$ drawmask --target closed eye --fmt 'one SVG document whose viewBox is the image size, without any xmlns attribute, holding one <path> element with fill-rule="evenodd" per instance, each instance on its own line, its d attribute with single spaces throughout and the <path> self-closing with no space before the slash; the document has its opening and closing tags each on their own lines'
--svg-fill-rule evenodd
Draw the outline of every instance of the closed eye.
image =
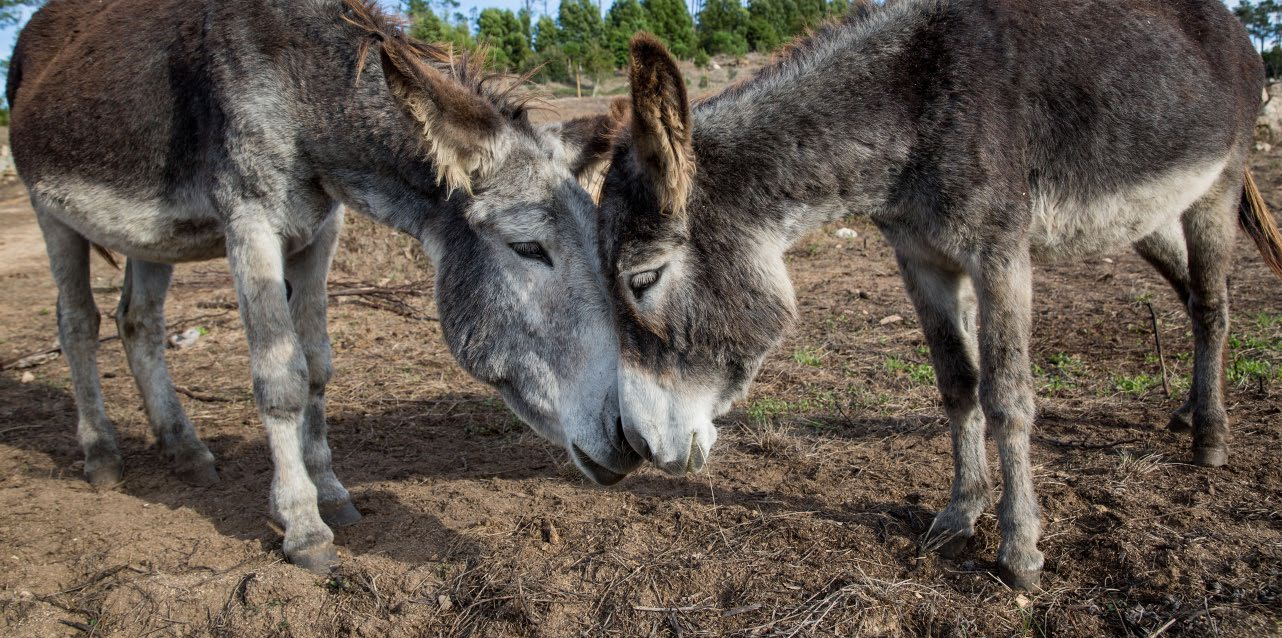
<svg viewBox="0 0 1282 638">
<path fill-rule="evenodd" d="M 632 275 L 629 280 L 629 286 L 632 290 L 635 296 L 639 299 L 644 291 L 654 285 L 658 280 L 661 273 L 661 269 L 646 271 Z"/>
<path fill-rule="evenodd" d="M 513 251 L 522 257 L 529 259 L 540 261 L 550 267 L 554 266 L 541 245 L 536 242 L 517 242 L 509 244 Z"/>
</svg>

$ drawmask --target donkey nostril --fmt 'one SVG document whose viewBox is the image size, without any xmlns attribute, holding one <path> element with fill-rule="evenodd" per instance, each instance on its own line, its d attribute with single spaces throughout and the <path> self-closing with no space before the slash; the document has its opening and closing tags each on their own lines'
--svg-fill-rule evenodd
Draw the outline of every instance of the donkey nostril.
<svg viewBox="0 0 1282 638">
<path fill-rule="evenodd" d="M 620 416 L 617 423 L 621 440 L 625 441 L 645 461 L 653 463 L 653 455 L 648 445 L 643 436 L 630 434 L 623 426 L 622 416 Z"/>
<path fill-rule="evenodd" d="M 706 458 L 701 448 L 698 443 L 698 434 L 692 434 L 690 448 L 686 469 L 690 473 L 697 473 L 702 469 L 706 462 Z"/>
</svg>

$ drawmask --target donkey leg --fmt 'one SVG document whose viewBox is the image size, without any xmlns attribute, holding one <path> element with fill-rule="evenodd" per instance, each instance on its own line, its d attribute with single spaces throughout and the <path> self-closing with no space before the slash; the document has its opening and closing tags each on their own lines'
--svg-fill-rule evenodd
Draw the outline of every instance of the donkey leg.
<svg viewBox="0 0 1282 638">
<path fill-rule="evenodd" d="M 147 262 L 131 258 L 126 261 L 125 281 L 116 315 L 117 324 L 132 373 L 144 402 L 151 426 L 161 451 L 183 481 L 200 486 L 211 485 L 219 480 L 214 464 L 214 457 L 199 439 L 176 394 L 165 362 L 164 345 L 165 332 L 164 303 L 173 270 L 172 265 Z"/>
<path fill-rule="evenodd" d="M 317 489 L 320 513 L 324 521 L 332 527 L 359 522 L 361 515 L 351 502 L 349 494 L 332 470 L 330 449 L 327 442 L 327 425 L 325 413 L 325 389 L 332 373 L 330 340 L 327 331 L 327 276 L 342 224 L 342 209 L 335 212 L 306 249 L 288 258 L 286 262 L 286 279 L 291 285 L 290 308 L 294 324 L 308 368 L 308 393 L 303 440 L 303 459 L 310 477 Z"/>
<path fill-rule="evenodd" d="M 317 502 L 317 490 L 308 474 L 302 452 L 304 417 L 308 394 L 308 372 L 306 360 L 294 329 L 287 300 L 281 239 L 269 224 L 252 220 L 229 224 L 227 234 L 228 256 L 237 290 L 240 309 L 249 344 L 254 393 L 260 416 L 266 429 L 274 467 L 271 495 L 272 514 L 285 526 L 284 553 L 291 563 L 313 571 L 325 572 L 337 562 L 332 532 L 321 519 Z"/>
<path fill-rule="evenodd" d="M 1189 276 L 1188 255 L 1182 227 L 1179 223 L 1172 223 L 1143 238 L 1133 246 L 1137 252 L 1165 278 L 1175 291 L 1186 311 L 1189 307 Z M 1195 405 L 1195 394 L 1190 392 L 1184 404 L 1173 413 L 1167 428 L 1176 432 L 1189 432 L 1192 428 L 1192 415 Z"/>
<path fill-rule="evenodd" d="M 1224 405 L 1224 355 L 1229 323 L 1227 278 L 1232 259 L 1232 247 L 1236 231 L 1236 212 L 1241 190 L 1240 176 L 1233 179 L 1222 179 L 1213 192 L 1195 204 L 1183 215 L 1183 226 L 1189 254 L 1190 292 L 1188 308 L 1192 320 L 1194 337 L 1194 366 L 1192 384 L 1193 408 L 1193 462 L 1199 465 L 1217 467 L 1227 463 L 1229 438 L 1227 414 Z"/>
<path fill-rule="evenodd" d="M 1003 492 L 997 508 L 1002 537 L 998 553 L 999 574 L 1006 584 L 1015 589 L 1029 590 L 1038 587 L 1044 558 L 1037 546 L 1040 534 L 1040 511 L 1032 481 L 1029 448 L 1030 433 L 1035 414 L 1034 396 L 1028 353 L 1031 318 L 1031 267 L 1027 249 L 1019 248 L 1004 254 L 991 254 L 983 256 L 976 279 L 979 296 L 980 332 L 980 399 L 987 422 L 994 434 L 1001 462 Z"/>
<path fill-rule="evenodd" d="M 84 474 L 92 485 L 102 487 L 114 485 L 121 480 L 122 461 L 116 440 L 116 433 L 105 412 L 96 358 L 100 321 L 98 310 L 92 294 L 90 278 L 89 242 L 74 230 L 48 215 L 39 213 L 38 218 L 45 240 L 53 277 L 59 291 L 57 310 L 60 344 L 69 364 L 78 415 L 77 437 L 85 456 Z"/>
<path fill-rule="evenodd" d="M 974 535 L 974 524 L 988 505 L 991 489 L 984 442 L 985 424 L 978 397 L 977 347 L 974 322 L 975 302 L 971 282 L 962 272 L 922 259 L 916 259 L 902 251 L 898 253 L 899 266 L 909 295 L 914 304 L 930 350 L 938 385 L 949 420 L 953 443 L 954 477 L 950 502 L 935 518 L 921 543 L 921 551 L 938 551 L 949 558 L 958 554 Z"/>
</svg>

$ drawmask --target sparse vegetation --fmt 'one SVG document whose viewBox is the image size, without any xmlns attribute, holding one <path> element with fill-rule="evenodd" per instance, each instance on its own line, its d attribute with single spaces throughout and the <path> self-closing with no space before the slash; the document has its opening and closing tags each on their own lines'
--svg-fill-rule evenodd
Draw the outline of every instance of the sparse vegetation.
<svg viewBox="0 0 1282 638">
<path fill-rule="evenodd" d="M 883 365 L 884 369 L 894 375 L 905 376 L 918 385 L 933 386 L 935 382 L 935 376 L 933 366 L 927 363 L 915 363 L 904 360 L 897 356 L 886 357 Z"/>
<path fill-rule="evenodd" d="M 808 347 L 804 347 L 793 352 L 793 360 L 800 364 L 812 367 L 822 367 L 823 361 L 827 354 L 822 348 Z"/>
</svg>

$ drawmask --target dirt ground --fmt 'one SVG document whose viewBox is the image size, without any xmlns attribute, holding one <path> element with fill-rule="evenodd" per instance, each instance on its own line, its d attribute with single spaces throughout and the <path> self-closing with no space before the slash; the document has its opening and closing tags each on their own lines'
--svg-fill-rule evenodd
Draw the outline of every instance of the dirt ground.
<svg viewBox="0 0 1282 638">
<path fill-rule="evenodd" d="M 365 519 L 336 533 L 343 564 L 331 578 L 320 577 L 285 564 L 267 508 L 270 460 L 251 398 L 246 347 L 223 262 L 178 267 L 167 311 L 175 332 L 198 326 L 208 331 L 193 348 L 169 351 L 170 369 L 199 432 L 219 459 L 223 482 L 204 489 L 183 485 L 160 463 L 118 341 L 104 343 L 99 356 L 108 411 L 120 433 L 127 481 L 115 490 L 96 492 L 83 481 L 65 360 L 0 374 L 0 636 L 685 636 L 689 635 L 1052 636 L 1259 636 L 1282 632 L 1282 288 L 1244 237 L 1232 282 L 1233 322 L 1228 402 L 1236 436 L 1229 466 L 1211 471 L 1187 464 L 1189 440 L 1162 427 L 1188 388 L 1190 326 L 1164 282 L 1129 251 L 1038 269 L 1033 350 L 1041 412 L 1032 450 L 1044 519 L 1045 592 L 1017 596 L 995 579 L 996 520 L 987 513 L 968 557 L 954 561 L 916 554 L 916 542 L 947 499 L 951 476 L 950 443 L 918 326 L 886 245 L 867 223 L 850 220 L 859 237 L 840 240 L 830 226 L 800 241 L 788 256 L 802 311 L 800 325 L 762 370 L 750 399 L 720 422 L 721 441 L 705 473 L 676 480 L 649 468 L 612 488 L 597 488 L 578 475 L 561 451 L 535 437 L 485 388 L 458 370 L 434 323 L 430 266 L 413 242 L 362 219 L 350 219 L 332 279 L 333 290 L 380 285 L 394 294 L 336 296 L 330 313 L 336 372 L 328 393 L 334 463 Z M 11 183 L 0 204 L 0 361 L 47 348 L 55 340 L 54 292 L 26 197 Z M 95 288 L 108 338 L 122 274 L 95 258 Z M 1282 210 L 1282 152 L 1258 156 L 1255 167 L 1270 204 Z M 1148 304 L 1159 326 L 1171 396 L 1164 390 Z M 599 109 L 603 99 L 573 107 Z"/>
</svg>

